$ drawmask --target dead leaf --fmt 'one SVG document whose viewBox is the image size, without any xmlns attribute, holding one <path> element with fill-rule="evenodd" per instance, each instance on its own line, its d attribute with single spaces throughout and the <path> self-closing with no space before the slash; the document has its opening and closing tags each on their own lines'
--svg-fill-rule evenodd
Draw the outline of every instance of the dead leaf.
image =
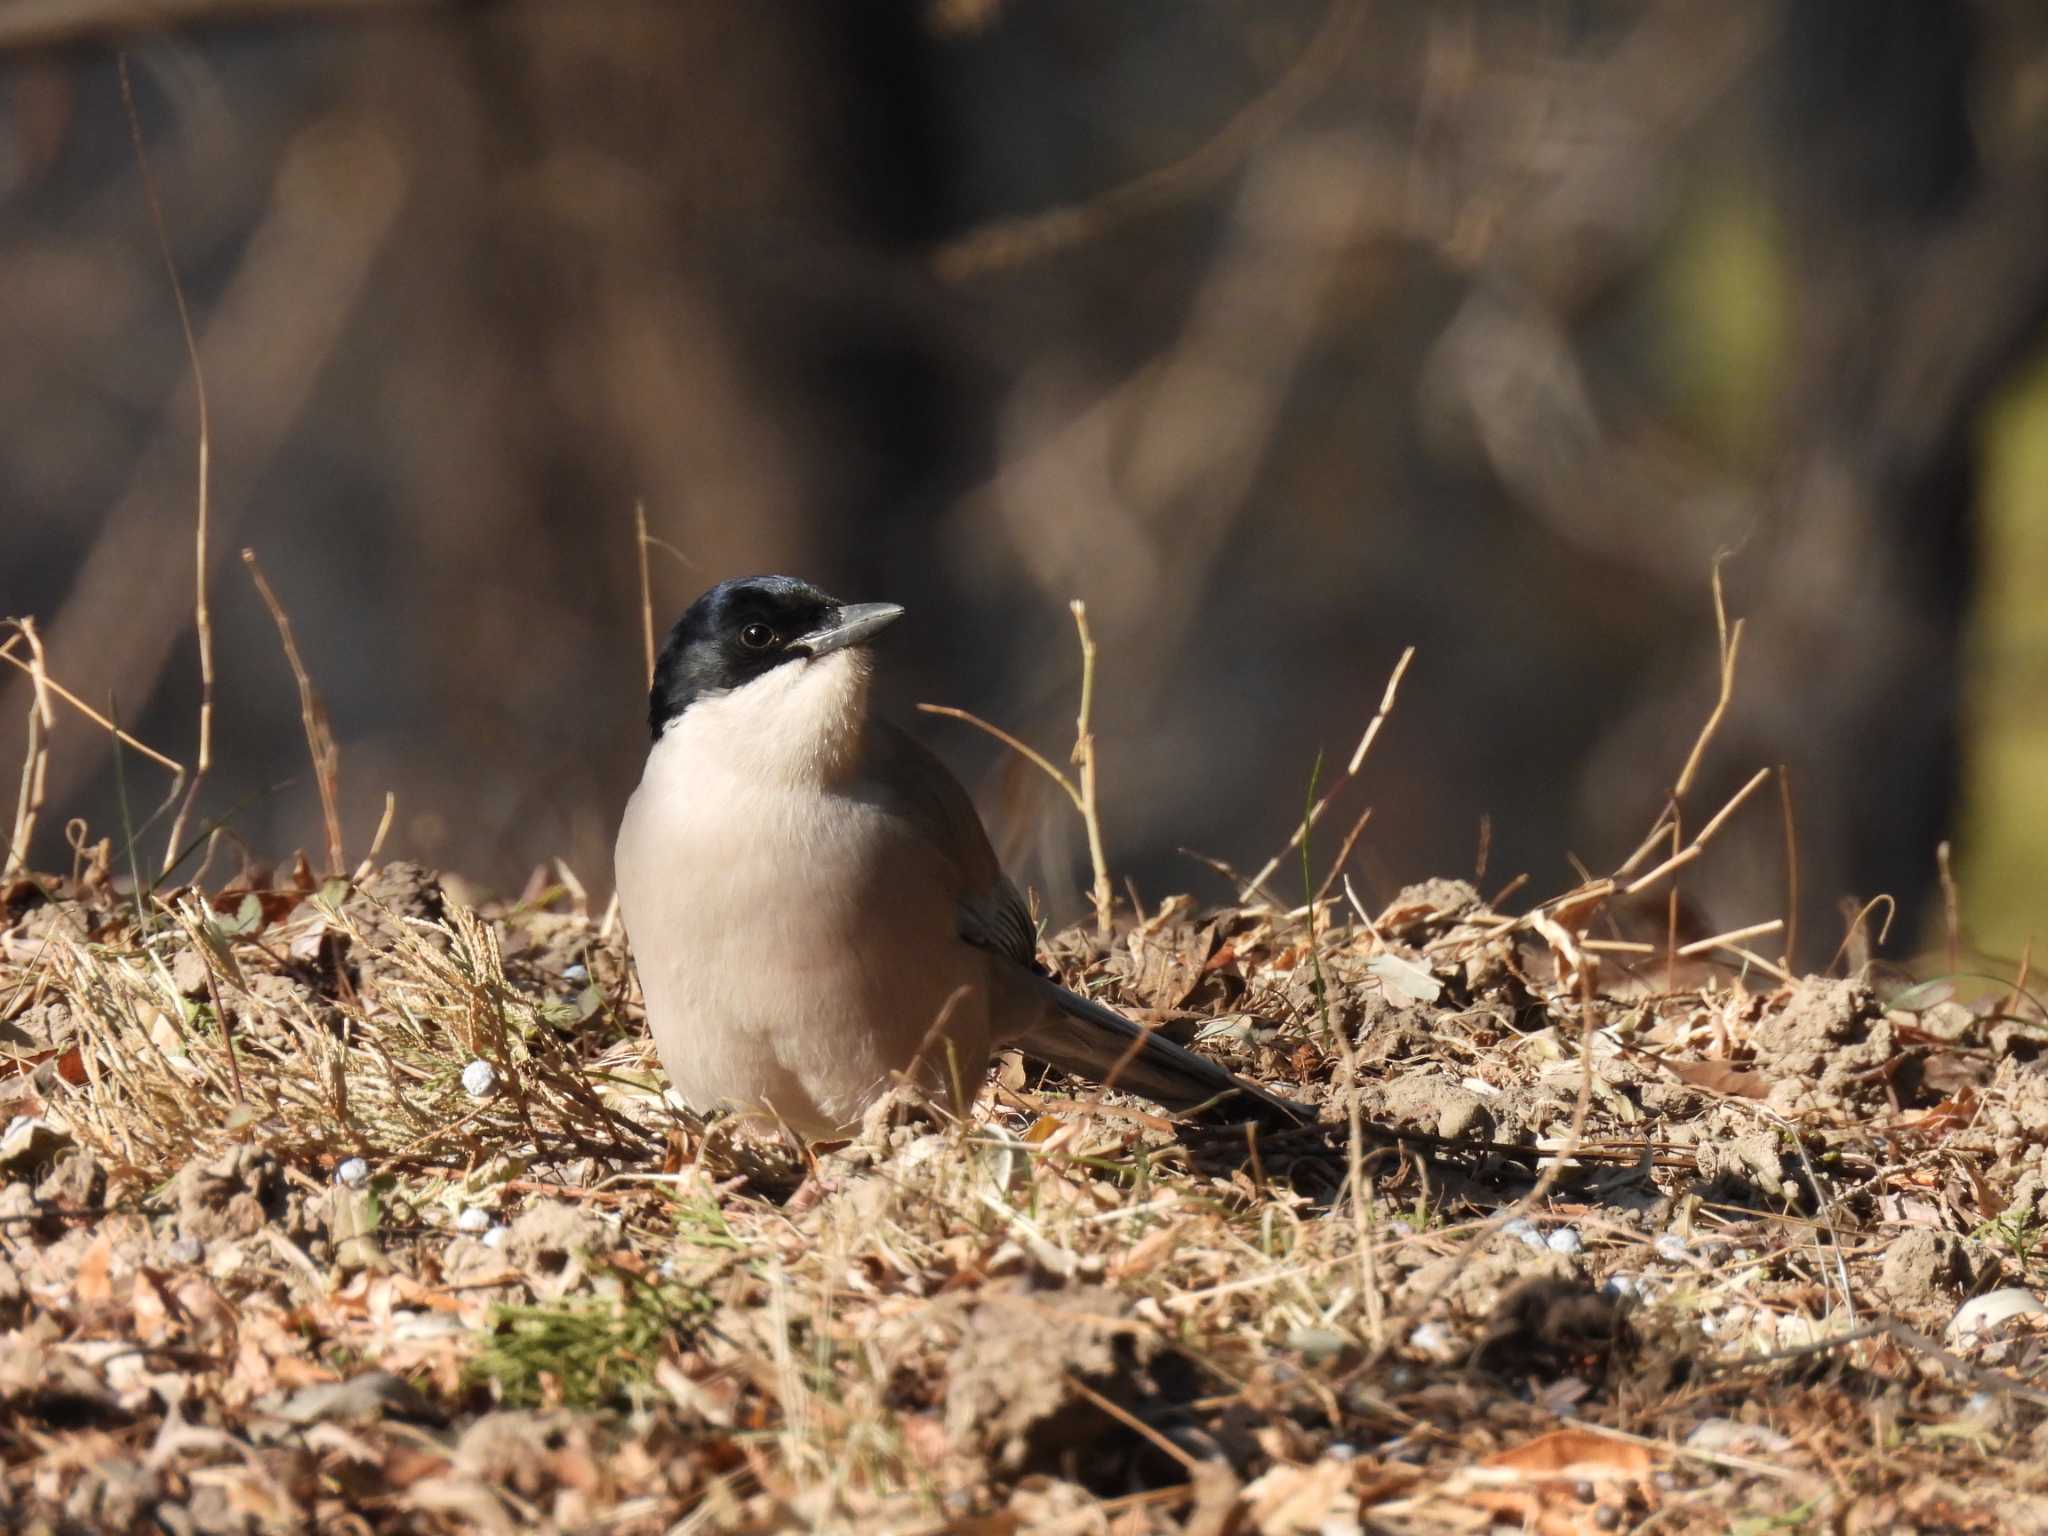
<svg viewBox="0 0 2048 1536">
<path fill-rule="evenodd" d="M 108 1306 L 112 1301 L 111 1270 L 112 1235 L 109 1230 L 103 1228 L 81 1259 L 74 1282 L 74 1296 L 83 1308 L 94 1308 Z"/>
<path fill-rule="evenodd" d="M 187 1273 L 173 1286 L 171 1299 L 182 1314 L 191 1344 L 210 1353 L 225 1353 L 232 1349 L 238 1322 L 236 1311 L 207 1277 L 198 1273 Z"/>
<path fill-rule="evenodd" d="M 1334 1516 L 1357 1516 L 1357 1500 L 1350 1490 L 1354 1468 L 1351 1462 L 1325 1458 L 1307 1466 L 1277 1465 L 1243 1489 L 1243 1499 L 1252 1528 L 1263 1536 L 1288 1536 L 1323 1530 Z"/>
<path fill-rule="evenodd" d="M 170 1309 L 162 1293 L 146 1269 L 138 1268 L 134 1276 L 129 1305 L 137 1337 L 144 1343 L 160 1343 L 169 1333 L 171 1320 Z"/>
<path fill-rule="evenodd" d="M 1592 1431 L 1561 1428 L 1483 1459 L 1481 1466 L 1515 1471 L 1531 1476 L 1585 1475 L 1595 1472 L 1639 1479 L 1647 1477 L 1653 1461 L 1646 1447 Z"/>
<path fill-rule="evenodd" d="M 1727 1060 L 1711 1060 L 1688 1062 L 1660 1058 L 1660 1065 L 1686 1083 L 1710 1092 L 1760 1101 L 1768 1096 L 1770 1085 L 1763 1073 Z"/>
<path fill-rule="evenodd" d="M 1629 1510 L 1650 1504 L 1649 1475 L 1653 1461 L 1646 1447 L 1587 1430 L 1562 1428 L 1480 1461 L 1464 1494 L 1472 1505 L 1515 1521 L 1537 1536 L 1590 1536 L 1635 1524 Z"/>
<path fill-rule="evenodd" d="M 1388 952 L 1376 955 L 1366 963 L 1367 971 L 1377 977 L 1388 994 L 1411 1002 L 1434 1005 L 1442 993 L 1443 985 L 1426 967 L 1399 955 Z"/>
<path fill-rule="evenodd" d="M 1183 1524 L 1183 1536 L 1225 1536 L 1231 1528 L 1240 1497 L 1241 1485 L 1235 1472 L 1225 1460 L 1207 1460 L 1196 1463 L 1190 1479 L 1193 1504 Z"/>
<path fill-rule="evenodd" d="M 899 1430 L 905 1446 L 924 1468 L 934 1471 L 942 1465 L 949 1450 L 949 1443 L 943 1425 L 937 1415 L 929 1413 L 904 1414 L 899 1420 Z"/>
</svg>

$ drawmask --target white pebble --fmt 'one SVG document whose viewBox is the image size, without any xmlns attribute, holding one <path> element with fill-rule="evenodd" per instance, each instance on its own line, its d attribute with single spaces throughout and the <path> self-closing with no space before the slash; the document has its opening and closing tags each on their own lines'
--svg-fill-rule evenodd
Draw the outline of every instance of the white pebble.
<svg viewBox="0 0 2048 1536">
<path fill-rule="evenodd" d="M 1633 1275 L 1625 1272 L 1619 1272 L 1607 1278 L 1601 1286 L 1601 1294 L 1612 1299 L 1621 1299 L 1639 1294 L 1639 1283 Z"/>
<path fill-rule="evenodd" d="M 484 1232 L 490 1228 L 492 1221 L 490 1213 L 483 1208 L 471 1206 L 463 1209 L 459 1214 L 456 1225 L 460 1231 L 467 1233 Z"/>
<path fill-rule="evenodd" d="M 1431 1320 L 1421 1323 L 1412 1332 L 1408 1341 L 1410 1348 L 1429 1355 L 1441 1357 L 1450 1354 L 1454 1342 L 1450 1331 L 1443 1323 Z"/>
<path fill-rule="evenodd" d="M 586 966 L 579 962 L 565 966 L 562 974 L 565 980 L 576 983 L 581 983 L 588 980 L 588 971 Z"/>
<path fill-rule="evenodd" d="M 166 1255 L 171 1263 L 182 1266 L 195 1266 L 204 1259 L 204 1246 L 199 1240 L 189 1237 L 178 1237 L 167 1245 Z"/>
<path fill-rule="evenodd" d="M 361 1188 L 369 1181 L 370 1170 L 366 1161 L 359 1157 L 351 1157 L 339 1164 L 335 1171 L 335 1178 L 338 1183 L 350 1188 Z"/>
<path fill-rule="evenodd" d="M 496 1091 L 498 1080 L 495 1068 L 487 1060 L 473 1059 L 465 1067 L 460 1078 L 466 1094 L 475 1099 L 487 1098 Z"/>
<path fill-rule="evenodd" d="M 510 1228 L 504 1224 L 492 1227 L 484 1233 L 482 1240 L 486 1246 L 495 1249 L 503 1246 Z"/>
<path fill-rule="evenodd" d="M 1659 1257 L 1671 1262 L 1682 1262 L 1688 1260 L 1691 1256 L 1689 1247 L 1684 1237 L 1676 1233 L 1663 1233 L 1655 1240 L 1654 1249 Z"/>
<path fill-rule="evenodd" d="M 1546 1245 L 1550 1251 L 1563 1255 L 1575 1254 L 1581 1251 L 1584 1245 L 1583 1238 L 1578 1230 L 1570 1227 L 1561 1227 L 1548 1234 Z"/>
</svg>

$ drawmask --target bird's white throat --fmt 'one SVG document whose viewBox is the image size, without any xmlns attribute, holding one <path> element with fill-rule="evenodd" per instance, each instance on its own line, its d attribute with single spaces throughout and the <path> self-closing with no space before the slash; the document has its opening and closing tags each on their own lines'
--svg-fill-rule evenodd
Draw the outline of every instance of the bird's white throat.
<svg viewBox="0 0 2048 1536">
<path fill-rule="evenodd" d="M 736 689 L 701 697 L 667 724 L 651 755 L 650 772 L 662 759 L 693 772 L 715 767 L 761 783 L 820 786 L 837 782 L 854 770 L 868 718 L 872 658 L 867 648 L 855 646 L 814 658 L 789 661 Z"/>
</svg>

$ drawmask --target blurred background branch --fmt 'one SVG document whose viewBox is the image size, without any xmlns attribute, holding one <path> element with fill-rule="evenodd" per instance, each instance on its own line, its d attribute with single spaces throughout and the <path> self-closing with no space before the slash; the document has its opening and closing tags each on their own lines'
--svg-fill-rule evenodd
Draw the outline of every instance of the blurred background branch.
<svg viewBox="0 0 2048 1536">
<path fill-rule="evenodd" d="M 1761 765 L 1787 764 L 1802 863 L 1798 913 L 1784 915 L 1783 816 L 1739 816 L 1684 894 L 1704 911 L 1694 936 L 1794 916 L 1814 961 L 1842 932 L 1838 901 L 1891 892 L 1916 943 L 1937 918 L 1935 848 L 1956 837 L 1963 916 L 1985 944 L 2017 951 L 2048 891 L 2048 17 L 2028 0 L 878 0 L 796 7 L 493 3 L 0 5 L 0 610 L 41 620 L 50 677 L 178 759 L 196 745 L 191 505 L 196 403 L 124 129 L 111 48 L 133 49 L 137 106 L 209 382 L 214 549 L 259 538 L 350 769 L 336 814 L 369 826 L 395 791 L 390 849 L 511 886 L 558 853 L 602 887 L 611 829 L 642 749 L 644 502 L 647 538 L 688 552 L 648 568 L 656 623 L 725 575 L 784 567 L 913 609 L 896 656 L 898 696 L 969 707 L 1027 740 L 1057 739 L 1076 683 L 1064 603 L 1083 597 L 1102 649 L 1094 726 L 1109 863 L 1156 896 L 1211 879 L 1183 844 L 1249 869 L 1287 839 L 1319 748 L 1341 751 L 1370 715 L 1402 648 L 1419 647 L 1397 718 L 1354 792 L 1378 807 L 1352 866 L 1366 896 L 1467 869 L 1488 814 L 1490 879 L 1570 880 L 1568 854 L 1611 867 L 1654 820 L 1719 681 L 1710 567 L 1746 624 L 1741 682 L 1694 789 L 1718 805 Z M 268 622 L 245 591 L 217 582 L 214 812 L 255 796 L 236 830 L 279 853 L 320 837 Z M 1057 916 L 1079 909 L 1089 858 L 1073 826 L 1029 772 L 966 732 L 943 740 Z M 60 717 L 47 740 L 47 803 L 106 825 L 112 786 L 105 734 Z M 0 678 L 0 755 L 20 758 L 33 688 Z"/>
</svg>

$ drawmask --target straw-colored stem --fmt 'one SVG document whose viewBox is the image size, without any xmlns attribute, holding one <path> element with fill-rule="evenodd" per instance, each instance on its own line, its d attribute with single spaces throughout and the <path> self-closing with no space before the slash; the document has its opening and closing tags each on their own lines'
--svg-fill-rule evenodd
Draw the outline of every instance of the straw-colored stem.
<svg viewBox="0 0 2048 1536">
<path fill-rule="evenodd" d="M 160 256 L 172 292 L 194 390 L 197 420 L 194 609 L 201 682 L 196 765 L 171 827 L 162 870 L 168 873 L 185 841 L 185 831 L 210 768 L 214 681 L 213 639 L 208 598 L 210 453 L 211 440 L 208 398 L 190 311 L 171 247 L 158 188 L 148 160 L 125 51 L 116 55 L 121 98 L 140 178 Z"/>
<path fill-rule="evenodd" d="M 1081 774 L 1078 800 L 1089 844 L 1098 938 L 1107 943 L 1113 935 L 1112 910 L 1113 896 L 1101 829 L 1096 784 L 1096 759 L 1091 725 L 1094 691 L 1096 648 L 1087 624 L 1085 603 L 1077 598 L 1069 604 L 1077 627 L 1082 657 L 1081 694 L 1077 717 L 1077 735 L 1072 760 Z"/>
<path fill-rule="evenodd" d="M 245 548 L 241 555 L 276 626 L 298 690 L 302 719 L 322 806 L 330 873 L 338 875 L 346 873 L 338 800 L 338 751 L 325 718 L 325 711 L 298 650 L 289 617 L 266 578 L 253 550 Z"/>
</svg>

